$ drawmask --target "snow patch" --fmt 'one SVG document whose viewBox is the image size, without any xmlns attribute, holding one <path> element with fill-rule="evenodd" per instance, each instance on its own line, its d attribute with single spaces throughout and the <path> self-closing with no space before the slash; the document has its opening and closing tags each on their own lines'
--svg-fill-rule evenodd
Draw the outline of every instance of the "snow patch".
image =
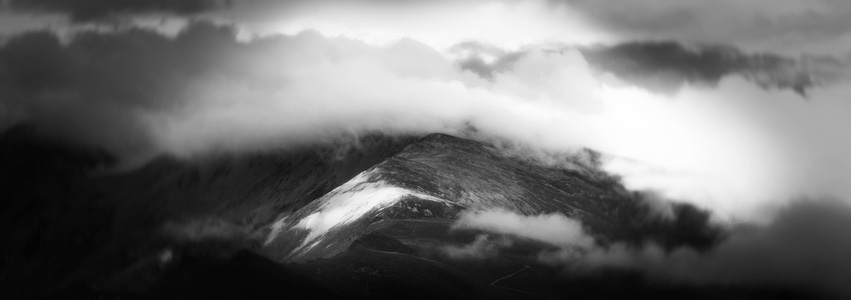
<svg viewBox="0 0 851 300">
<path fill-rule="evenodd" d="M 293 228 L 298 228 L 310 231 L 300 248 L 315 240 L 319 237 L 326 234 L 334 228 L 346 225 L 358 220 L 371 212 L 381 210 L 389 207 L 406 197 L 411 196 L 430 201 L 447 202 L 442 199 L 395 186 L 382 181 L 368 181 L 375 169 L 363 172 L 318 200 L 319 205 L 315 212 L 300 220 Z"/>
<path fill-rule="evenodd" d="M 288 218 L 286 216 L 282 218 L 273 223 L 271 227 L 271 231 L 267 236 L 266 240 L 264 241 L 264 245 L 269 245 L 279 234 L 285 225 L 285 223 Z"/>
</svg>

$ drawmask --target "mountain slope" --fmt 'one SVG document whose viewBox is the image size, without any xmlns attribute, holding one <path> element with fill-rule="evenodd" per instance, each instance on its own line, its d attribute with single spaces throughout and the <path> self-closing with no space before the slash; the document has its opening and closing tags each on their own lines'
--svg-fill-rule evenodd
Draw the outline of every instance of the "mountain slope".
<svg viewBox="0 0 851 300">
<path fill-rule="evenodd" d="M 103 152 L 44 136 L 30 126 L 19 126 L 0 135 L 0 203 L 0 231 L 6 238 L 0 253 L 0 288 L 9 294 L 41 295 L 81 283 L 127 289 L 129 284 L 143 289 L 162 272 L 128 282 L 118 279 L 135 270 L 157 269 L 158 256 L 165 251 L 174 251 L 177 255 L 228 256 L 240 249 L 253 247 L 252 237 L 261 233 L 279 212 L 297 209 L 345 182 L 358 173 L 394 154 L 413 139 L 372 135 L 338 144 L 310 145 L 294 149 L 238 154 L 222 154 L 188 161 L 165 157 L 153 161 L 139 169 L 127 172 L 107 172 L 114 160 Z"/>
<path fill-rule="evenodd" d="M 445 245 L 471 242 L 477 233 L 450 230 L 453 222 L 463 210 L 500 208 L 528 215 L 557 212 L 582 220 L 599 241 L 653 241 L 672 247 L 677 245 L 710 246 L 717 232 L 707 231 L 706 214 L 688 206 L 677 206 L 678 216 L 671 220 L 656 218 L 639 196 L 622 189 L 617 180 L 599 171 L 590 158 L 567 156 L 564 166 L 547 166 L 514 156 L 488 144 L 435 133 L 421 139 L 368 136 L 347 143 L 318 145 L 295 149 L 235 154 L 222 154 L 190 160 L 160 158 L 136 170 L 118 173 L 105 171 L 113 161 L 99 151 L 42 139 L 32 132 L 22 131 L 0 136 L 0 158 L 3 164 L 16 167 L 1 169 L 3 204 L 0 232 L 9 238 L 2 248 L 0 283 L 3 293 L 18 296 L 99 297 L 185 297 L 207 295 L 240 295 L 240 287 L 253 289 L 248 295 L 286 296 L 290 294 L 275 287 L 277 280 L 291 282 L 290 291 L 304 298 L 344 295 L 399 298 L 415 295 L 446 298 L 496 296 L 523 298 L 529 293 L 503 286 L 513 280 L 489 284 L 524 267 L 510 256 L 485 265 L 452 261 L 435 252 Z M 228 273 L 241 278 L 228 284 Z M 534 268 L 523 272 L 533 274 L 541 270 Z"/>
<path fill-rule="evenodd" d="M 629 193 L 613 178 L 600 173 L 593 165 L 581 165 L 571 170 L 543 165 L 506 154 L 491 145 L 440 134 L 433 134 L 407 146 L 404 150 L 358 175 L 350 181 L 299 210 L 284 215 L 273 224 L 274 229 L 266 240 L 266 253 L 283 260 L 300 261 L 331 257 L 344 251 L 359 237 L 380 228 L 378 221 L 397 219 L 437 219 L 452 220 L 461 210 L 503 209 L 527 215 L 557 212 L 582 221 L 597 238 L 603 241 L 654 241 L 666 246 L 688 245 L 700 248 L 711 245 L 718 237 L 708 224 L 708 215 L 688 206 L 678 206 L 677 215 L 672 221 L 655 218 L 652 211 L 637 194 Z"/>
</svg>

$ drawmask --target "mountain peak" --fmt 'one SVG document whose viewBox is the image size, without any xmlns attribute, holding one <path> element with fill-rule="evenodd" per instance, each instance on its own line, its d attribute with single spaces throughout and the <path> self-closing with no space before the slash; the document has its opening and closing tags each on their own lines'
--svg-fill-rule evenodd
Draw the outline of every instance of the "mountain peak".
<svg viewBox="0 0 851 300">
<path fill-rule="evenodd" d="M 496 148 L 480 142 L 442 134 L 431 134 L 409 145 L 405 149 L 368 169 L 302 208 L 292 212 L 282 214 L 274 223 L 272 231 L 266 240 L 267 249 L 281 260 L 304 261 L 336 255 L 345 250 L 358 237 L 379 229 L 382 220 L 435 220 L 449 225 L 462 210 L 504 210 L 526 215 L 535 215 L 557 213 L 582 221 L 591 233 L 610 241 L 640 241 L 657 237 L 673 226 L 649 220 L 653 212 L 638 196 L 626 193 L 617 181 L 605 180 L 557 167 L 549 167 L 503 153 Z M 673 246 L 691 241 L 660 241 L 667 246 Z M 709 242 L 714 238 L 709 231 L 700 236 Z"/>
</svg>

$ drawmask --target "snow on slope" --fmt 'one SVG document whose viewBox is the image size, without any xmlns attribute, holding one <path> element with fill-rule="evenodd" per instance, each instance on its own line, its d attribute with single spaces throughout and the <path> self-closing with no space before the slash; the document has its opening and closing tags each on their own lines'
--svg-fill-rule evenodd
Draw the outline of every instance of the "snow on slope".
<svg viewBox="0 0 851 300">
<path fill-rule="evenodd" d="M 312 205 L 304 208 L 310 210 L 309 214 L 290 227 L 290 229 L 301 229 L 309 232 L 295 252 L 308 250 L 320 242 L 319 238 L 334 230 L 359 220 L 372 213 L 391 207 L 398 202 L 408 197 L 416 197 L 422 200 L 441 202 L 448 202 L 446 200 L 389 184 L 381 180 L 371 180 L 378 169 L 374 168 L 359 174 L 347 182 L 315 201 L 316 206 Z M 266 241 L 267 244 L 273 241 L 283 229 L 283 224 L 288 221 L 286 216 L 274 223 L 273 229 Z"/>
</svg>

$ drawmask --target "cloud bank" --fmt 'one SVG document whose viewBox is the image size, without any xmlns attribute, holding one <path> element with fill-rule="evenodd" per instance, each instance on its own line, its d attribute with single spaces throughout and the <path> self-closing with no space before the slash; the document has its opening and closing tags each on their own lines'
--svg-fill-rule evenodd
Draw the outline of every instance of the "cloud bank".
<svg viewBox="0 0 851 300">
<path fill-rule="evenodd" d="M 844 205 L 831 201 L 821 201 L 817 203 L 799 203 L 785 209 L 774 222 L 765 226 L 730 227 L 727 238 L 708 250 L 698 251 L 691 248 L 679 248 L 668 251 L 650 241 L 641 246 L 618 243 L 603 245 L 583 230 L 581 222 L 558 214 L 526 216 L 502 210 L 464 213 L 453 225 L 453 229 L 476 230 L 498 235 L 479 234 L 472 244 L 445 248 L 445 253 L 456 259 L 479 259 L 495 257 L 511 248 L 513 243 L 509 237 L 538 241 L 555 248 L 541 247 L 535 259 L 538 263 L 563 268 L 569 274 L 591 274 L 604 270 L 632 270 L 641 272 L 649 281 L 698 286 L 723 286 L 748 287 L 781 286 L 798 289 L 815 289 L 832 293 L 849 294 L 851 261 L 846 255 L 851 248 L 851 240 L 844 231 L 850 225 L 851 209 Z"/>
<path fill-rule="evenodd" d="M 558 213 L 529 216 L 519 215 L 506 210 L 488 210 L 465 213 L 453 224 L 452 229 L 475 229 L 498 233 L 523 237 L 536 241 L 550 243 L 564 247 L 572 247 L 587 248 L 593 246 L 594 240 L 585 233 L 580 222 L 576 221 Z"/>
<path fill-rule="evenodd" d="M 456 259 L 481 259 L 490 258 L 498 255 L 500 250 L 512 246 L 512 241 L 507 238 L 497 238 L 495 239 L 488 235 L 484 234 L 481 234 L 476 236 L 472 243 L 465 245 L 448 245 L 441 248 L 444 253 L 450 257 Z"/>
<path fill-rule="evenodd" d="M 629 188 L 655 190 L 664 198 L 687 201 L 715 212 L 718 216 L 750 220 L 800 194 L 848 196 L 851 192 L 840 179 L 851 175 L 851 140 L 843 131 L 850 126 L 851 109 L 845 100 L 849 87 L 841 76 L 808 92 L 806 100 L 792 90 L 765 89 L 738 75 L 723 76 L 715 86 L 693 86 L 687 83 L 675 94 L 657 94 L 594 68 L 577 48 L 530 49 L 501 71 L 484 76 L 463 67 L 464 62 L 409 38 L 382 47 L 346 38 L 327 37 L 311 31 L 239 41 L 236 28 L 203 22 L 190 24 L 174 37 L 143 29 L 80 33 L 64 44 L 52 33 L 36 32 L 15 36 L 0 48 L 0 114 L 5 126 L 28 121 L 44 132 L 103 147 L 127 161 L 141 162 L 161 153 L 187 158 L 217 151 L 247 151 L 331 141 L 341 137 L 369 133 L 401 134 L 450 133 L 469 135 L 470 126 L 478 129 L 472 138 L 505 140 L 536 152 L 558 154 L 584 147 L 608 154 L 604 167 L 622 177 Z"/>
</svg>

